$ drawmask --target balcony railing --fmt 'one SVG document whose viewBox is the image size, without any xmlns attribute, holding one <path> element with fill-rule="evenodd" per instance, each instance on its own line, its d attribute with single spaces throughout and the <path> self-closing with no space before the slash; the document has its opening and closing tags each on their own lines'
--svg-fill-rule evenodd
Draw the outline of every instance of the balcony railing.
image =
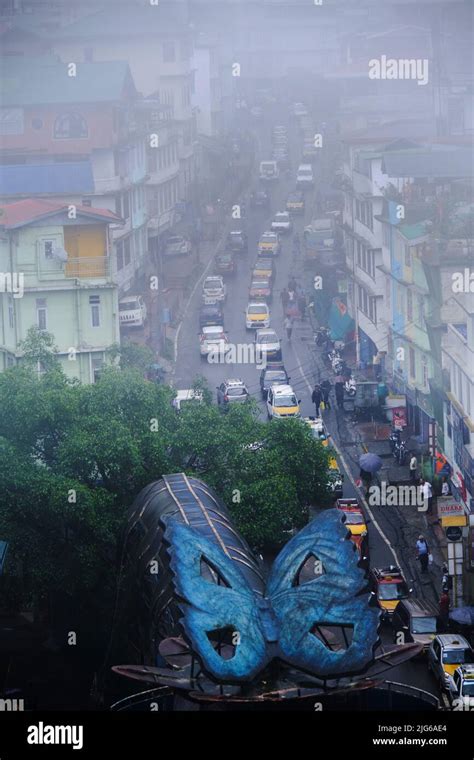
<svg viewBox="0 0 474 760">
<path fill-rule="evenodd" d="M 40 266 L 38 274 L 40 280 L 59 280 L 71 278 L 86 279 L 108 279 L 111 273 L 110 260 L 109 256 L 96 256 L 92 257 L 70 257 L 64 262 L 43 262 Z"/>
</svg>

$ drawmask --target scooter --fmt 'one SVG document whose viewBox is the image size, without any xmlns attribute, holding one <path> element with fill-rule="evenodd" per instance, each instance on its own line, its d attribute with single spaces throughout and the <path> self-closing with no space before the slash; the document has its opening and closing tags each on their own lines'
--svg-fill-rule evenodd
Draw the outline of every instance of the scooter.
<svg viewBox="0 0 474 760">
<path fill-rule="evenodd" d="M 395 450 L 400 444 L 401 439 L 401 435 L 400 431 L 396 429 L 392 429 L 389 436 L 389 443 L 391 451 L 393 456 L 395 456 Z"/>
<path fill-rule="evenodd" d="M 317 346 L 321 346 L 326 345 L 329 338 L 329 329 L 325 327 L 319 327 L 315 333 L 314 340 Z"/>
<path fill-rule="evenodd" d="M 348 396 L 353 397 L 357 394 L 356 393 L 357 388 L 356 383 L 353 377 L 349 377 L 345 382 L 344 385 L 344 389 Z"/>
</svg>

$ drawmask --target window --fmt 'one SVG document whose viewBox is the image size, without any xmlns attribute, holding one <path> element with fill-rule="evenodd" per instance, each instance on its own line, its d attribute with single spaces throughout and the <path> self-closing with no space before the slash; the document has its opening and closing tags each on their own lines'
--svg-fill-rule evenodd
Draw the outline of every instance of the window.
<svg viewBox="0 0 474 760">
<path fill-rule="evenodd" d="M 163 44 L 163 62 L 174 62 L 176 59 L 176 55 L 175 46 L 174 42 L 169 41 L 165 41 Z"/>
<path fill-rule="evenodd" d="M 122 201 L 123 205 L 123 218 L 127 220 L 130 216 L 130 206 L 129 193 L 127 192 L 125 193 L 124 193 Z"/>
<path fill-rule="evenodd" d="M 91 355 L 92 382 L 95 383 L 100 379 L 101 372 L 103 368 L 104 361 L 104 357 L 102 353 L 96 353 Z"/>
<path fill-rule="evenodd" d="M 100 296 L 96 295 L 91 295 L 93 296 L 89 296 L 89 301 L 91 312 L 91 327 L 100 327 Z"/>
<path fill-rule="evenodd" d="M 427 359 L 425 355 L 423 355 L 422 358 L 422 382 L 423 386 L 427 386 L 428 384 L 428 364 Z"/>
<path fill-rule="evenodd" d="M 409 350 L 409 365 L 410 377 L 415 378 L 416 376 L 416 360 L 415 353 L 414 349 L 410 347 Z"/>
<path fill-rule="evenodd" d="M 53 254 L 54 242 L 53 240 L 44 240 L 42 244 L 44 256 L 46 259 L 50 260 L 53 258 Z"/>
<path fill-rule="evenodd" d="M 47 304 L 46 299 L 40 298 L 36 299 L 37 321 L 38 328 L 41 330 L 47 330 Z"/>
<path fill-rule="evenodd" d="M 130 239 L 129 237 L 124 240 L 123 244 L 124 256 L 124 266 L 126 266 L 130 263 L 131 259 Z"/>
<path fill-rule="evenodd" d="M 407 267 L 411 267 L 411 256 L 410 247 L 407 245 L 405 245 L 405 266 Z"/>
<path fill-rule="evenodd" d="M 85 119 L 79 113 L 66 113 L 66 114 L 59 115 L 55 121 L 53 134 L 55 139 L 69 139 L 88 138 L 88 128 Z"/>
</svg>

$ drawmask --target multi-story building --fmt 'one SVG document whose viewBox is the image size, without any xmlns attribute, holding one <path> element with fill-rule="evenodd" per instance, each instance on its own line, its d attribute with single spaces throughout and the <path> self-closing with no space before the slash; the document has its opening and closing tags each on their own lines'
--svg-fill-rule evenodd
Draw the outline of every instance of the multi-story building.
<svg viewBox="0 0 474 760">
<path fill-rule="evenodd" d="M 20 362 L 23 354 L 21 343 L 26 337 L 29 328 L 35 326 L 53 335 L 59 358 L 66 375 L 87 383 L 93 383 L 107 360 L 106 350 L 119 340 L 118 290 L 111 268 L 111 239 L 108 227 L 121 221 L 112 211 L 36 199 L 27 199 L 0 206 L 0 272 L 2 285 L 0 295 L 0 370 Z"/>
<path fill-rule="evenodd" d="M 125 225 L 112 231 L 117 254 L 114 263 L 118 284 L 124 291 L 129 289 L 136 274 L 144 269 L 147 250 L 147 204 L 145 183 L 147 178 L 147 147 L 150 131 L 138 103 L 142 101 L 137 95 L 127 63 L 122 62 L 80 63 L 72 67 L 52 55 L 33 58 L 25 56 L 11 56 L 1 62 L 7 78 L 2 99 L 2 117 L 0 129 L 2 136 L 0 160 L 3 164 L 0 195 L 4 200 L 37 195 L 111 210 L 125 220 Z"/>
</svg>

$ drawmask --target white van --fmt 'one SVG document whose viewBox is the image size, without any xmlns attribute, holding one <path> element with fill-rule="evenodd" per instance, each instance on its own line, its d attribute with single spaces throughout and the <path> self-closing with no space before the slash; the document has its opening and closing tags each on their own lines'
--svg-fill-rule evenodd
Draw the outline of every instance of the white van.
<svg viewBox="0 0 474 760">
<path fill-rule="evenodd" d="M 300 164 L 297 171 L 297 176 L 296 181 L 297 187 L 303 189 L 306 187 L 312 187 L 314 183 L 313 169 L 311 164 Z"/>
<path fill-rule="evenodd" d="M 141 295 L 130 295 L 122 298 L 119 303 L 119 323 L 121 327 L 143 327 L 146 319 L 147 313 L 146 306 Z"/>
<path fill-rule="evenodd" d="M 193 389 L 185 389 L 181 390 L 177 390 L 176 395 L 172 402 L 172 405 L 176 411 L 180 411 L 184 405 L 187 405 L 191 403 L 199 403 L 203 401 L 203 396 L 201 391 L 196 391 Z"/>
<path fill-rule="evenodd" d="M 277 161 L 273 160 L 271 161 L 264 161 L 260 162 L 259 172 L 259 176 L 260 180 L 267 181 L 277 180 L 279 177 L 279 170 Z"/>
</svg>

